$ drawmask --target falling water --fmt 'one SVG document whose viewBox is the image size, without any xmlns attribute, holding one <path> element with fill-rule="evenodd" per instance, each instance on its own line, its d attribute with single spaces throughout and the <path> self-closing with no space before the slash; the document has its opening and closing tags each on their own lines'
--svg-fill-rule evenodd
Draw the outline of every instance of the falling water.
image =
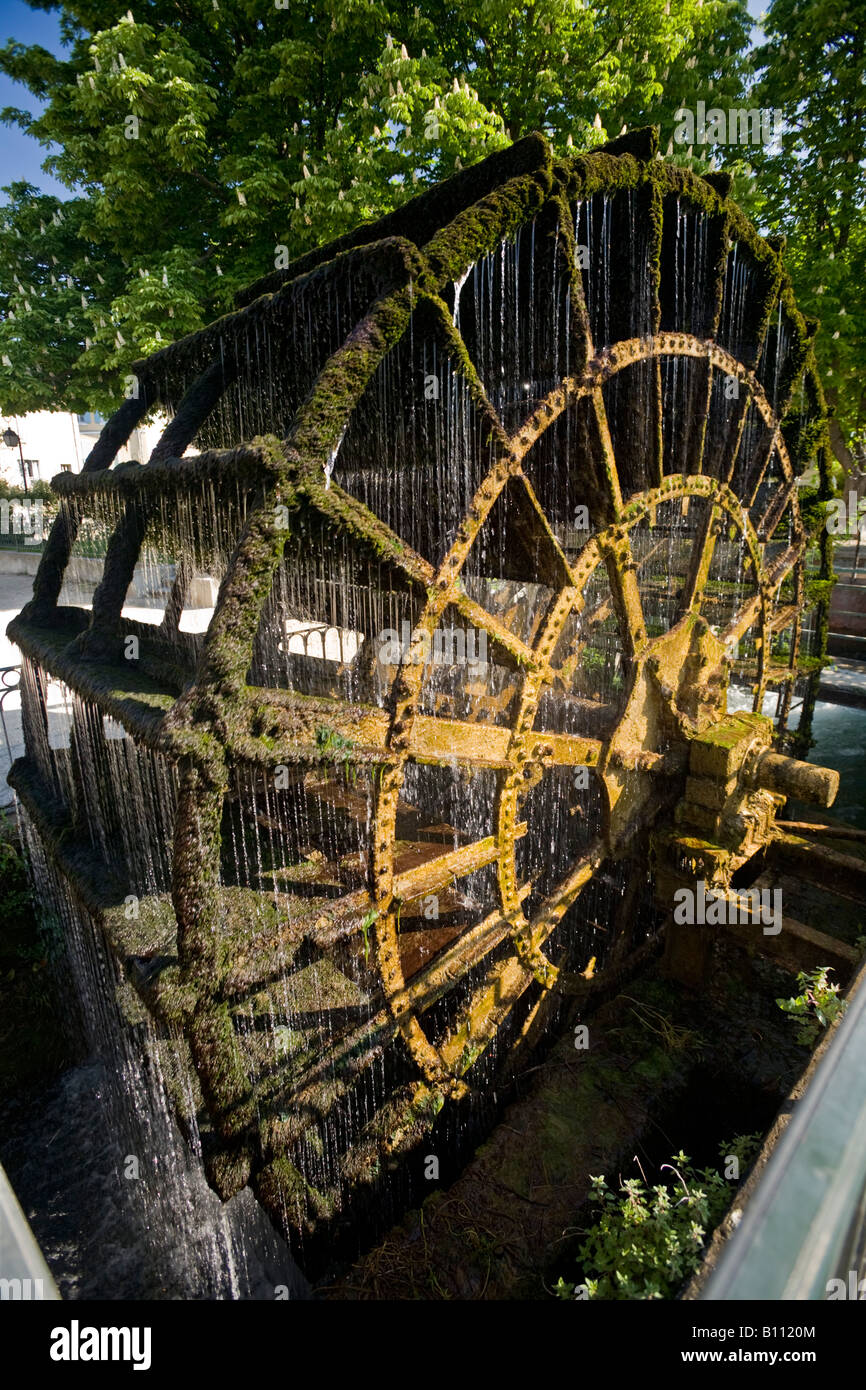
<svg viewBox="0 0 866 1390">
<path fill-rule="evenodd" d="M 95 1153 L 93 1162 L 104 1167 L 99 1200 L 106 1208 L 80 1213 L 97 1231 L 102 1268 L 116 1242 L 113 1269 L 102 1276 L 93 1268 L 86 1269 L 87 1287 L 79 1291 L 80 1272 L 70 1252 L 56 1245 L 49 1225 L 42 1241 L 64 1293 L 104 1297 L 232 1299 L 304 1296 L 305 1285 L 286 1248 L 247 1192 L 224 1205 L 207 1186 L 200 1166 L 201 1142 L 195 1120 L 195 1099 L 186 1096 L 187 1142 L 181 1136 L 168 1106 L 166 1068 L 178 1079 L 190 1076 L 180 1035 L 157 1036 L 103 944 L 97 923 L 72 895 L 43 852 L 40 839 L 22 811 L 20 826 L 34 887 L 42 906 L 43 928 L 53 922 L 64 943 L 64 964 L 75 988 L 57 991 L 70 1012 L 67 1025 L 70 1031 L 83 1027 L 87 1058 L 85 1073 L 95 1086 L 94 1094 L 76 1097 L 77 1113 L 58 1113 L 62 1149 L 93 1148 L 74 1128 L 80 1123 L 106 1136 L 106 1148 Z M 58 1193 L 43 1193 L 43 1199 L 62 1206 L 67 1199 L 61 1179 Z M 87 1249 L 90 1235 L 85 1229 L 77 1243 Z M 64 1082 L 74 1094 L 74 1081 Z"/>
</svg>

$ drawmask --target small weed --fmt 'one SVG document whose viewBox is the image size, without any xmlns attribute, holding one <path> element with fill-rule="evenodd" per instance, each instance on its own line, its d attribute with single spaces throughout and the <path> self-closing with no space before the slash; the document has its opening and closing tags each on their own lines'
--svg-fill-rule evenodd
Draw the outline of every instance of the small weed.
<svg viewBox="0 0 866 1390">
<path fill-rule="evenodd" d="M 703 1047 L 703 1041 L 698 1034 L 688 1029 L 677 1026 L 665 1014 L 644 1002 L 624 995 L 620 996 L 635 1007 L 630 1011 L 643 1028 L 659 1037 L 668 1053 L 692 1049 L 699 1054 Z"/>
</svg>

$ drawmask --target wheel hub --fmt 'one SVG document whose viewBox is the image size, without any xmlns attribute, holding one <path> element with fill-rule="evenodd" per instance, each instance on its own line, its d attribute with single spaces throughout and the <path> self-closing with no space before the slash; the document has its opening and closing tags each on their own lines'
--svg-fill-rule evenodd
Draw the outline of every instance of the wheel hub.
<svg viewBox="0 0 866 1390">
<path fill-rule="evenodd" d="M 609 850 L 614 855 L 627 846 L 639 823 L 656 817 L 661 808 L 676 801 L 682 789 L 682 777 L 688 765 L 689 741 L 725 714 L 725 649 L 702 616 L 689 613 L 668 633 L 648 641 L 635 660 L 631 693 L 601 768 L 609 803 L 607 838 Z"/>
</svg>

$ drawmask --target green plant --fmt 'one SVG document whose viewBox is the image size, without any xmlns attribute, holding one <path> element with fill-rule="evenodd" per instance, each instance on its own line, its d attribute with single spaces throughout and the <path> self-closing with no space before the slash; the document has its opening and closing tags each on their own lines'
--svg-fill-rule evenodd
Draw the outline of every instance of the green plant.
<svg viewBox="0 0 866 1390">
<path fill-rule="evenodd" d="M 597 1216 L 578 1251 L 583 1273 L 583 1286 L 591 1300 L 635 1300 L 672 1298 L 700 1264 L 707 1237 L 723 1217 L 731 1201 L 733 1185 L 715 1169 L 692 1170 L 690 1159 L 681 1152 L 659 1170 L 674 1176 L 649 1188 L 645 1178 L 621 1181 L 618 1191 L 611 1190 L 604 1176 L 591 1177 Z M 733 1155 L 739 1160 L 738 1176 L 757 1148 L 761 1135 L 744 1135 L 720 1144 L 720 1154 L 725 1161 Z M 573 1298 L 576 1286 L 561 1277 L 553 1290 L 559 1298 Z"/>
<path fill-rule="evenodd" d="M 0 915 L 5 919 L 22 911 L 27 907 L 30 897 L 30 892 L 25 864 L 13 839 L 13 829 L 5 812 L 0 811 Z"/>
<path fill-rule="evenodd" d="M 600 692 L 608 667 L 608 659 L 604 652 L 590 645 L 585 645 L 580 652 L 580 662 L 577 678 L 580 685 L 585 689 L 591 692 Z"/>
<path fill-rule="evenodd" d="M 337 731 L 324 727 L 319 727 L 316 732 L 316 745 L 323 760 L 334 764 L 341 763 L 346 780 L 355 786 L 356 776 L 356 770 L 350 756 L 354 746 L 352 741 Z"/>
<path fill-rule="evenodd" d="M 30 483 L 26 492 L 21 485 L 7 483 L 5 480 L 0 479 L 0 498 L 12 501 L 26 501 L 41 500 L 51 503 L 56 503 L 57 497 L 48 481 L 37 479 Z"/>
<path fill-rule="evenodd" d="M 369 931 L 371 926 L 375 923 L 378 913 L 375 908 L 368 911 L 361 923 L 361 930 L 363 935 L 365 963 L 369 958 L 370 943 L 369 938 Z"/>
<path fill-rule="evenodd" d="M 581 655 L 581 660 L 582 668 L 588 672 L 600 672 L 606 668 L 607 662 L 605 653 L 589 645 L 585 646 Z"/>
<path fill-rule="evenodd" d="M 749 1134 L 735 1136 L 729 1141 L 724 1142 L 720 1147 L 720 1152 L 726 1163 L 731 1157 L 736 1158 L 740 1171 L 744 1174 L 759 1150 L 764 1137 L 760 1130 Z"/>
<path fill-rule="evenodd" d="M 785 661 L 790 657 L 792 636 L 790 630 L 783 633 L 773 642 L 771 650 L 771 655 L 774 660 Z"/>
<path fill-rule="evenodd" d="M 813 1047 L 824 1029 L 845 1011 L 847 1003 L 839 998 L 839 986 L 827 980 L 832 967 L 820 967 L 810 972 L 799 972 L 797 978 L 799 994 L 787 999 L 777 998 L 776 1004 L 797 1023 L 796 1041 L 804 1046 Z"/>
</svg>

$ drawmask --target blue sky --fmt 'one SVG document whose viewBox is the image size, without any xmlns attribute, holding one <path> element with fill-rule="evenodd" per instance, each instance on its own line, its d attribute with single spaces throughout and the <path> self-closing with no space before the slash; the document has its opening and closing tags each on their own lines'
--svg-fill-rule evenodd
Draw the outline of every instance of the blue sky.
<svg viewBox="0 0 866 1390">
<path fill-rule="evenodd" d="M 48 152 L 16 127 L 0 127 L 0 186 L 18 179 L 26 179 L 42 189 L 63 198 L 71 197 L 70 192 L 40 168 Z M 0 0 L 0 46 L 11 38 L 26 44 L 38 44 L 59 54 L 64 51 L 60 40 L 58 12 L 33 11 L 23 0 Z M 37 111 L 39 104 L 23 86 L 0 74 L 0 107 L 12 106 Z M 767 7 L 769 0 L 748 0 L 749 11 L 756 20 Z"/>
<path fill-rule="evenodd" d="M 70 192 L 42 170 L 41 165 L 49 152 L 16 127 L 0 126 L 0 186 L 15 180 L 26 179 L 46 191 L 68 199 Z M 0 45 L 4 46 L 10 38 L 25 44 L 38 44 L 58 54 L 64 51 L 60 41 L 58 12 L 33 11 L 21 0 L 0 0 Z M 40 105 L 22 85 L 14 82 L 4 74 L 0 74 L 0 107 L 13 106 L 36 112 Z"/>
</svg>

